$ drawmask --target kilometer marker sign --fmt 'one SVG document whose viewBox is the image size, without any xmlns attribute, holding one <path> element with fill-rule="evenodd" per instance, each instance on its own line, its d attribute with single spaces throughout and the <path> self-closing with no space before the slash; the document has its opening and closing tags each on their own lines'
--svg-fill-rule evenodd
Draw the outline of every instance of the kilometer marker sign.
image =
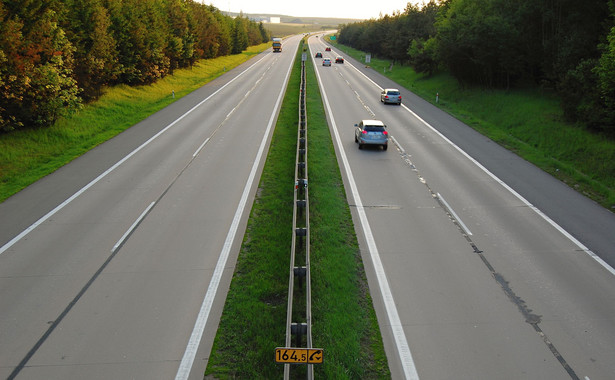
<svg viewBox="0 0 615 380">
<path fill-rule="evenodd" d="M 303 364 L 322 364 L 323 362 L 324 350 L 321 348 L 289 348 L 277 347 L 275 354 L 275 361 L 278 363 Z"/>
</svg>

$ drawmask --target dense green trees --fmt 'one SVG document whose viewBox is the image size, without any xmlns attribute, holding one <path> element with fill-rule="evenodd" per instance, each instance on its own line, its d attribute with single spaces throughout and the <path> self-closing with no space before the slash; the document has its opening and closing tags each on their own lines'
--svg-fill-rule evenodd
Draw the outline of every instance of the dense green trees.
<svg viewBox="0 0 615 380">
<path fill-rule="evenodd" d="M 61 3 L 54 1 L 30 0 L 28 1 L 4 1 L 0 5 L 0 129 L 4 130 L 26 126 L 43 126 L 55 121 L 65 107 L 76 107 L 79 103 L 77 82 L 72 76 L 72 69 L 74 62 L 74 48 L 68 39 L 66 34 L 59 24 L 61 16 Z"/>
<path fill-rule="evenodd" d="M 179 68 L 188 67 L 200 58 L 210 58 L 240 52 L 249 46 L 269 41 L 269 35 L 262 26 L 244 17 L 232 18 L 223 14 L 215 7 L 191 0 L 0 0 L 0 133 L 19 128 L 49 126 L 62 114 L 100 96 L 104 86 L 124 83 L 132 85 L 152 83 Z"/>
<path fill-rule="evenodd" d="M 439 68 L 449 70 L 461 83 L 505 88 L 528 83 L 555 89 L 560 93 L 565 114 L 572 120 L 577 120 L 595 129 L 615 133 L 615 0 L 499 0 L 432 0 L 420 7 L 409 4 L 403 12 L 354 24 L 344 25 L 340 28 L 339 37 L 340 42 L 371 53 L 377 56 L 412 65 L 419 72 L 432 73 Z"/>
</svg>

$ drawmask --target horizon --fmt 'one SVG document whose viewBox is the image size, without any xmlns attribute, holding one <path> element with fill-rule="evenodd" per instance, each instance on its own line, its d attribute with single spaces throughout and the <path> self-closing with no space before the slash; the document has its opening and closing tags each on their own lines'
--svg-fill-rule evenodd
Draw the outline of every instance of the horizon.
<svg viewBox="0 0 615 380">
<path fill-rule="evenodd" d="M 263 0 L 256 2 L 249 0 L 201 0 L 205 4 L 212 5 L 224 12 L 251 14 L 267 14 L 294 17 L 305 17 L 355 19 L 359 20 L 376 19 L 387 14 L 392 15 L 395 11 L 403 12 L 408 3 L 415 4 L 425 3 L 424 1 L 414 0 L 410 1 L 406 0 L 391 0 L 386 2 L 376 2 L 357 6 L 353 1 L 340 1 L 333 3 L 323 0 L 314 0 L 309 3 L 309 7 L 304 6 L 300 3 L 275 0 Z"/>
</svg>

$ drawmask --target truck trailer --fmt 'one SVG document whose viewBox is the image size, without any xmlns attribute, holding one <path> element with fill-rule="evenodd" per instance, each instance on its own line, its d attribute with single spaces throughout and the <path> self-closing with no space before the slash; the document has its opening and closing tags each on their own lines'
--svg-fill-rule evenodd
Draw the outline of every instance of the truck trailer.
<svg viewBox="0 0 615 380">
<path fill-rule="evenodd" d="M 274 52 L 282 52 L 282 39 L 280 38 L 274 37 L 273 39 L 272 37 L 273 45 L 272 43 L 273 51 Z"/>
</svg>

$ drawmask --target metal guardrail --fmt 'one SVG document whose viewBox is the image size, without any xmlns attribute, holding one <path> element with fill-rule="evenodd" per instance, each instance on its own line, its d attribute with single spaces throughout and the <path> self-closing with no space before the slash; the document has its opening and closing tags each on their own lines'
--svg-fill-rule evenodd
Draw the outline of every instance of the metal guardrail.
<svg viewBox="0 0 615 380">
<path fill-rule="evenodd" d="M 313 363 L 322 363 L 322 349 L 313 349 L 311 326 L 311 288 L 310 265 L 310 237 L 309 214 L 307 149 L 307 139 L 306 92 L 306 82 L 305 61 L 302 59 L 299 107 L 299 115 L 295 172 L 292 238 L 289 277 L 285 348 L 278 348 L 275 356 L 285 356 L 275 359 L 284 362 L 284 379 L 290 379 L 292 369 L 300 368 L 294 364 L 307 364 L 307 379 L 314 379 Z"/>
</svg>

